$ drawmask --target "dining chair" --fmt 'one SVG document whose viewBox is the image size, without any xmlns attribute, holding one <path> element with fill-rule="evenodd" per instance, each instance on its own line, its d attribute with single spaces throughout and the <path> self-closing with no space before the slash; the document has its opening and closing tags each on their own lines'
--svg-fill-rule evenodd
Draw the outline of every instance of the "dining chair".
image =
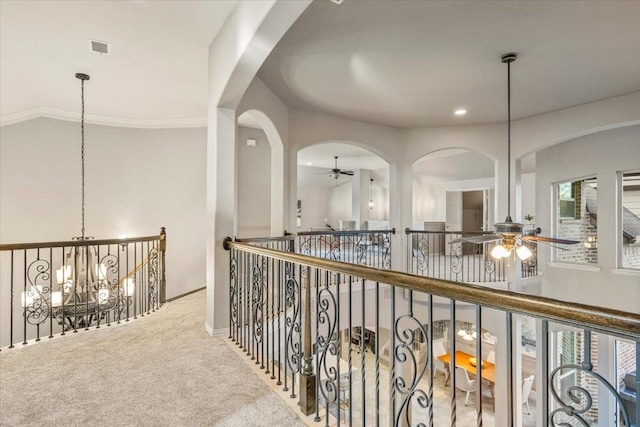
<svg viewBox="0 0 640 427">
<path fill-rule="evenodd" d="M 476 392 L 475 384 L 476 380 L 470 380 L 467 370 L 463 367 L 459 366 L 456 366 L 455 384 L 456 388 L 466 392 L 465 405 L 467 405 L 470 393 Z"/>
<path fill-rule="evenodd" d="M 441 371 L 445 376 L 445 386 L 447 386 L 449 378 L 449 372 L 444 362 L 437 358 L 447 353 L 442 342 L 438 341 L 434 341 L 432 344 L 433 362 L 434 367 L 435 371 Z"/>
<path fill-rule="evenodd" d="M 528 402 L 528 400 L 532 387 L 532 386 L 534 379 L 534 375 L 531 375 L 523 380 L 522 385 L 522 404 L 526 404 L 527 410 L 527 414 L 530 414 L 530 410 Z"/>
</svg>

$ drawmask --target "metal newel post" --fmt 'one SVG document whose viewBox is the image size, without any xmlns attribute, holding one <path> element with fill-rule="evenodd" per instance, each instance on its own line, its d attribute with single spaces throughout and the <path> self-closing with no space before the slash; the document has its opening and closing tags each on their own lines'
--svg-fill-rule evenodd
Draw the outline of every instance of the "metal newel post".
<svg viewBox="0 0 640 427">
<path fill-rule="evenodd" d="M 161 284 L 160 303 L 163 304 L 166 302 L 166 274 L 165 265 L 166 243 L 166 232 L 165 227 L 161 227 L 159 247 L 161 259 Z"/>
<path fill-rule="evenodd" d="M 311 272 L 310 267 L 306 267 L 306 275 L 304 275 L 305 300 L 304 307 L 304 323 L 303 327 L 304 335 L 303 339 L 304 343 L 303 364 L 300 385 L 300 400 L 299 404 L 302 412 L 306 415 L 310 415 L 316 411 L 316 379 L 314 372 L 312 360 L 311 331 L 311 291 L 310 280 Z"/>
</svg>

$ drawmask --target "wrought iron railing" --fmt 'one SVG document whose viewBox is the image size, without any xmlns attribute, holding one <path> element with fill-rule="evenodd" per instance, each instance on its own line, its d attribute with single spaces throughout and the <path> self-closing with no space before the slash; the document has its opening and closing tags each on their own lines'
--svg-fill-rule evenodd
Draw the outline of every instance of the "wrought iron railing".
<svg viewBox="0 0 640 427">
<path fill-rule="evenodd" d="M 344 231 L 319 231 L 299 232 L 297 242 L 297 252 L 306 255 L 321 258 L 368 266 L 383 269 L 390 269 L 391 263 L 391 234 L 395 234 L 395 228 L 388 230 L 366 230 Z"/>
<path fill-rule="evenodd" d="M 267 248 L 272 249 L 291 252 L 295 252 L 295 244 L 296 236 L 285 231 L 284 236 L 274 237 L 248 238 L 240 239 L 236 239 L 237 242 L 241 242 Z"/>
<path fill-rule="evenodd" d="M 463 408 L 456 399 L 461 395 L 455 386 L 444 388 L 442 377 L 436 377 L 437 369 L 445 370 L 448 382 L 457 386 L 466 371 L 483 380 L 474 382 L 470 392 L 475 394 L 474 425 L 482 425 L 484 417 L 494 410 L 488 401 L 494 399 L 493 392 L 502 393 L 495 404 L 506 419 L 506 425 L 514 425 L 522 405 L 515 390 L 515 326 L 520 315 L 531 316 L 540 320 L 542 334 L 537 338 L 541 384 L 536 401 L 544 425 L 586 425 L 585 413 L 592 410 L 597 393 L 607 391 L 608 396 L 597 396 L 602 401 L 610 397 L 619 404 L 620 419 L 629 426 L 629 416 L 610 380 L 598 372 L 593 361 L 598 352 L 588 344 L 592 333 L 607 335 L 635 342 L 636 360 L 640 359 L 640 315 L 613 310 L 404 273 L 270 249 L 227 239 L 223 245 L 230 251 L 230 323 L 229 338 L 261 366 L 267 375 L 299 402 L 300 410 L 324 425 L 346 422 L 350 425 L 377 425 L 410 426 L 459 425 L 458 414 Z M 578 362 L 556 366 L 550 356 L 551 327 L 559 325 L 581 331 L 586 338 Z M 457 320 L 474 323 L 478 336 L 485 333 L 485 327 L 498 321 L 506 331 L 500 356 L 492 363 L 486 355 L 488 344 L 479 338 L 463 349 L 455 326 Z M 578 370 L 602 386 L 594 389 L 575 383 L 567 386 L 558 380 L 558 372 L 568 369 Z M 449 395 L 444 409 L 434 404 L 442 393 Z M 448 319 L 449 328 L 434 326 L 443 319 Z M 492 399 L 482 393 L 485 386 L 492 392 Z M 436 416 L 442 419 L 442 409 L 447 421 L 434 422 Z M 464 371 L 450 370 L 445 366 L 456 366 Z M 436 354 L 436 347 L 444 347 L 444 352 Z"/>
<path fill-rule="evenodd" d="M 538 267 L 537 244 L 533 242 L 528 242 L 526 241 L 521 244 L 528 247 L 532 255 L 526 260 L 521 260 L 521 278 L 530 278 L 538 276 Z"/>
<path fill-rule="evenodd" d="M 0 282 L 2 317 L 0 324 L 2 339 L 1 346 L 12 348 L 20 341 L 24 346 L 31 340 L 39 341 L 45 337 L 52 338 L 57 334 L 63 335 L 70 331 L 87 330 L 91 327 L 98 328 L 143 316 L 158 309 L 166 300 L 165 264 L 166 234 L 163 227 L 159 235 L 136 238 L 97 240 L 89 238 L 69 241 L 11 244 L 0 244 L 0 260 L 2 267 Z"/>
<path fill-rule="evenodd" d="M 487 242 L 479 244 L 471 243 L 459 243 L 449 244 L 451 240 L 466 236 L 492 234 L 488 232 L 469 233 L 438 231 L 423 231 L 406 229 L 407 241 L 407 272 L 417 275 L 455 281 L 479 283 L 490 282 L 501 282 L 507 280 L 505 270 L 506 263 L 504 259 L 496 260 L 489 255 L 492 248 L 497 242 Z"/>
</svg>

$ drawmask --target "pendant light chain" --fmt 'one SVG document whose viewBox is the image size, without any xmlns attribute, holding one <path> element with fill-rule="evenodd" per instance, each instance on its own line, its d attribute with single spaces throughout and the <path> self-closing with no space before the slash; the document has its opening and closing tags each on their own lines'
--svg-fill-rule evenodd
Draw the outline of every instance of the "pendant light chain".
<svg viewBox="0 0 640 427">
<path fill-rule="evenodd" d="M 85 110 L 84 87 L 84 81 L 90 79 L 89 75 L 82 73 L 76 73 L 75 77 L 81 81 L 81 233 L 77 240 L 86 240 L 85 231 Z"/>
</svg>

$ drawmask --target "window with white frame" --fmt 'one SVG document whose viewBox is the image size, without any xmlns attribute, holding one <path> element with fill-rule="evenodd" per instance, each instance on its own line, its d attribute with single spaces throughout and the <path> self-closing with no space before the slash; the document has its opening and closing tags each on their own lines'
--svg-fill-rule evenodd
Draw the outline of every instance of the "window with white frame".
<svg viewBox="0 0 640 427">
<path fill-rule="evenodd" d="M 620 173 L 621 201 L 622 212 L 620 216 L 621 220 L 621 268 L 636 269 L 640 270 L 640 171 Z"/>
<path fill-rule="evenodd" d="M 597 239 L 597 181 L 595 177 L 579 180 L 562 182 L 557 184 L 555 189 L 556 199 L 556 237 L 563 239 L 576 240 L 581 244 L 571 245 L 562 245 L 555 252 L 555 260 L 562 262 L 595 264 L 598 260 Z"/>
</svg>

